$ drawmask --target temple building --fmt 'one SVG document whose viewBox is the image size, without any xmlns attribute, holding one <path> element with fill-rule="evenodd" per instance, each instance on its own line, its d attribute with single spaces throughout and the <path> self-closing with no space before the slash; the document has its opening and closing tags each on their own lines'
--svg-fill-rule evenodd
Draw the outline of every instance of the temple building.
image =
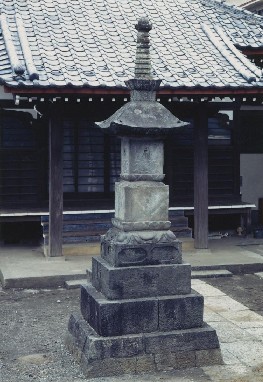
<svg viewBox="0 0 263 382">
<path fill-rule="evenodd" d="M 260 201 L 263 196 L 263 182 L 257 174 L 263 163 L 262 103 L 263 96 L 262 60 L 263 56 L 263 17 L 219 0 L 136 0 L 126 3 L 120 0 L 60 0 L 48 1 L 44 0 L 20 1 L 0 0 L 0 114 L 0 240 L 3 244 L 38 241 L 44 236 L 44 252 L 49 256 L 62 256 L 62 243 L 88 243 L 99 241 L 99 236 L 108 230 L 114 210 L 114 186 L 120 172 L 120 142 L 116 136 L 103 134 L 95 123 L 106 119 L 129 100 L 129 92 L 124 83 L 133 75 L 136 44 L 134 26 L 139 17 L 147 16 L 153 25 L 151 33 L 151 53 L 153 77 L 163 80 L 157 95 L 157 100 L 188 125 L 180 129 L 165 142 L 164 181 L 170 188 L 170 201 L 169 218 L 172 222 L 172 229 L 178 237 L 194 237 L 196 248 L 208 248 L 208 231 L 237 229 L 240 225 L 244 230 L 251 231 L 251 224 L 260 224 Z"/>
</svg>

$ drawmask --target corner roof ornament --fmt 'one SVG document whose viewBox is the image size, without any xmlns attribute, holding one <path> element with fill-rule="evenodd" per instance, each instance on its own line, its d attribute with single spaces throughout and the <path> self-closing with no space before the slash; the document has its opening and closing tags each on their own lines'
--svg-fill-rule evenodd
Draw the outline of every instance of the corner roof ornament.
<svg viewBox="0 0 263 382">
<path fill-rule="evenodd" d="M 129 80 L 125 82 L 126 86 L 130 89 L 130 101 L 123 106 L 110 117 L 107 120 L 97 123 L 101 128 L 106 129 L 115 134 L 122 136 L 143 136 L 145 135 L 150 136 L 163 137 L 177 129 L 190 124 L 182 121 L 176 117 L 167 109 L 163 105 L 156 101 L 156 91 L 160 88 L 161 79 L 153 79 L 152 72 L 150 52 L 150 45 L 149 32 L 153 28 L 147 17 L 144 17 L 139 19 L 135 27 L 137 31 L 137 40 L 135 66 L 135 78 Z"/>
</svg>

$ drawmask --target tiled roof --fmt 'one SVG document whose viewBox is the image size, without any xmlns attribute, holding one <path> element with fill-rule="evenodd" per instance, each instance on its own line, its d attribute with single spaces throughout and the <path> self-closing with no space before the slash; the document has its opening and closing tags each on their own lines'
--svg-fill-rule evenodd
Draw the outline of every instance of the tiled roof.
<svg viewBox="0 0 263 382">
<path fill-rule="evenodd" d="M 7 86 L 32 88 L 37 87 L 51 88 L 61 87 L 92 88 L 96 87 L 121 88 L 125 86 L 124 81 L 134 77 L 134 66 L 136 42 L 136 31 L 134 27 L 139 17 L 147 15 L 153 25 L 151 33 L 151 52 L 153 72 L 154 77 L 162 79 L 162 86 L 170 89 L 205 88 L 240 88 L 263 87 L 260 70 L 239 52 L 237 48 L 263 49 L 263 18 L 217 0 L 39 0 L 0 0 L 1 20 L 0 51 L 0 81 Z"/>
</svg>

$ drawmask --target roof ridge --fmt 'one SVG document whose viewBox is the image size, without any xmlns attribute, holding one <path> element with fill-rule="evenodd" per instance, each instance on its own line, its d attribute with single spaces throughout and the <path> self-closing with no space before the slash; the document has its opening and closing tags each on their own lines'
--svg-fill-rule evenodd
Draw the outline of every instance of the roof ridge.
<svg viewBox="0 0 263 382">
<path fill-rule="evenodd" d="M 15 17 L 17 28 L 18 36 L 20 41 L 22 50 L 24 57 L 29 76 L 29 78 L 31 81 L 40 79 L 39 78 L 39 74 L 34 63 L 31 51 L 26 32 L 23 22 L 22 16 L 18 13 L 17 14 L 16 12 Z"/>
<path fill-rule="evenodd" d="M 0 23 L 2 31 L 4 41 L 7 53 L 9 57 L 12 70 L 16 75 L 21 76 L 25 73 L 25 68 L 18 57 L 18 55 L 16 49 L 9 27 L 7 20 L 7 16 L 5 13 L 1 13 L 0 16 Z"/>
<path fill-rule="evenodd" d="M 238 56 L 234 57 L 230 56 L 227 50 L 224 45 L 220 42 L 217 41 L 218 37 L 222 40 L 224 44 L 228 46 L 228 47 L 234 55 L 236 51 L 234 51 L 230 48 L 229 47 L 219 34 L 217 36 L 215 33 L 209 26 L 205 24 L 201 24 L 201 26 L 207 37 L 226 59 L 240 74 L 244 78 L 248 81 L 251 82 L 256 81 L 256 75 L 254 71 L 252 72 L 248 67 L 244 68 L 240 65 L 240 60 L 243 63 Z M 235 48 L 233 44 L 233 48 Z"/>
<path fill-rule="evenodd" d="M 217 26 L 214 27 L 214 28 L 221 38 L 232 52 L 237 56 L 242 63 L 258 77 L 261 77 L 262 75 L 262 71 L 248 59 L 236 48 L 227 35 L 226 35 L 222 29 Z"/>
<path fill-rule="evenodd" d="M 240 14 L 242 17 L 242 19 L 251 20 L 255 21 L 253 22 L 258 22 L 260 21 L 263 25 L 263 16 L 259 15 L 247 10 L 237 6 L 238 5 L 226 3 L 226 0 L 200 0 L 200 2 L 204 5 L 208 5 L 212 3 L 217 5 L 218 7 L 225 8 L 229 11 L 233 12 L 235 14 Z"/>
</svg>

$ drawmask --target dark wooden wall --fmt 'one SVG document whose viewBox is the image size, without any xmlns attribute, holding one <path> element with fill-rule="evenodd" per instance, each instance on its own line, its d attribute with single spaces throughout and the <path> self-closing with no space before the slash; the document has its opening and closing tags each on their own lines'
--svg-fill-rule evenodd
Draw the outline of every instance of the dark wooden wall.
<svg viewBox="0 0 263 382">
<path fill-rule="evenodd" d="M 39 195 L 39 168 L 38 145 L 37 134 L 31 114 L 22 112 L 10 111 L 5 111 L 1 109 L 0 112 L 0 206 L 9 208 L 26 206 L 32 206 L 37 204 Z"/>
<path fill-rule="evenodd" d="M 112 103 L 110 99 L 107 103 L 88 103 L 86 107 L 68 104 L 63 115 L 63 165 L 64 203 L 69 206 L 77 201 L 85 202 L 90 200 L 92 205 L 97 199 L 99 208 L 103 199 L 106 205 L 114 200 L 114 183 L 118 178 L 120 167 L 120 143 L 118 138 L 105 135 L 97 129 L 92 121 L 97 121 L 105 119 L 121 106 L 121 102 Z M 6 208 L 48 205 L 48 119 L 43 118 L 37 121 L 33 120 L 29 113 L 1 110 L 0 124 L 0 208 Z M 233 124 L 228 122 L 215 111 L 209 115 L 208 133 L 209 203 L 239 202 L 239 151 L 234 139 Z M 194 169 L 193 120 L 192 115 L 194 111 L 188 106 L 180 106 L 180 114 L 175 107 L 173 111 L 182 119 L 191 122 L 190 126 L 178 132 L 165 144 L 165 182 L 170 185 L 170 193 L 171 205 L 180 206 L 193 205 L 194 185 Z"/>
<path fill-rule="evenodd" d="M 235 139 L 234 123 L 231 121 L 226 121 L 226 116 L 216 113 L 208 118 L 208 192 L 209 204 L 226 203 L 234 203 L 240 201 L 239 183 L 240 179 L 239 156 L 239 148 L 238 143 Z M 181 118 L 190 122 L 190 126 L 181 131 L 176 133 L 174 137 L 167 142 L 165 150 L 165 165 L 166 181 L 170 186 L 170 201 L 172 205 L 193 206 L 194 200 L 194 119 L 189 117 L 181 116 Z"/>
</svg>

